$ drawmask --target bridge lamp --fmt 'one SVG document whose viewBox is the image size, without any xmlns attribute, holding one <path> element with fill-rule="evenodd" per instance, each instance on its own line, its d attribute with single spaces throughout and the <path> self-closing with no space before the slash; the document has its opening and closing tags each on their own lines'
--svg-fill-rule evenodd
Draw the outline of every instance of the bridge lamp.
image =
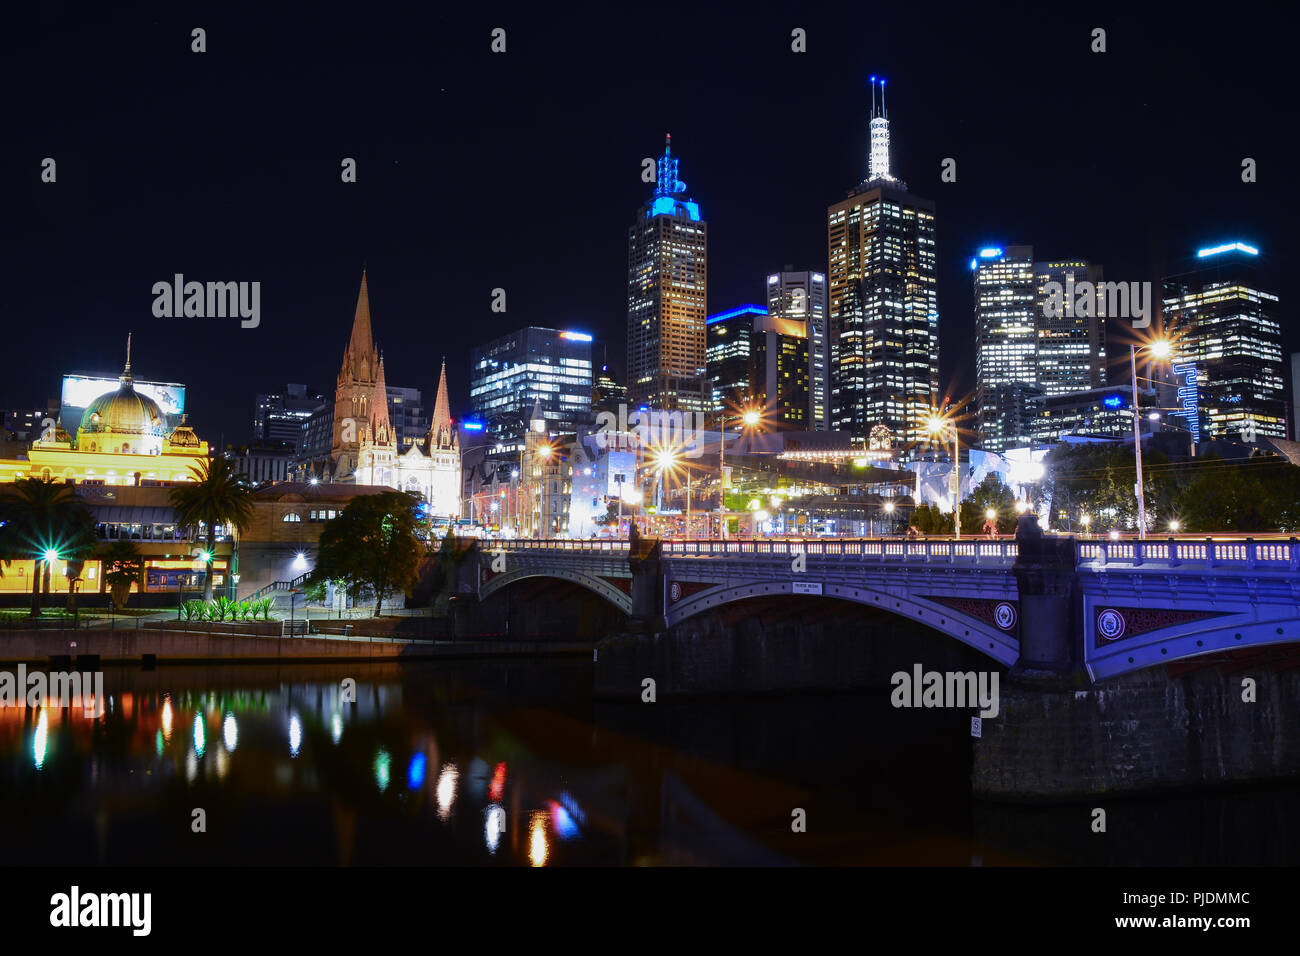
<svg viewBox="0 0 1300 956">
<path fill-rule="evenodd" d="M 986 518 L 990 520 L 996 518 L 997 514 L 996 510 L 990 507 L 986 509 Z"/>
<path fill-rule="evenodd" d="M 886 502 L 883 507 L 885 512 L 891 514 L 895 511 L 895 506 L 893 502 Z"/>
<path fill-rule="evenodd" d="M 537 458 L 544 460 L 549 460 L 553 452 L 553 448 L 549 444 L 540 446 L 537 450 Z"/>
<path fill-rule="evenodd" d="M 757 426 L 761 419 L 761 415 L 757 410 L 750 408 L 745 411 L 742 416 L 742 421 L 744 425 L 751 428 Z"/>
<path fill-rule="evenodd" d="M 1172 354 L 1173 347 L 1171 342 L 1167 339 L 1161 338 L 1151 342 L 1148 347 L 1152 356 L 1161 360 L 1168 359 Z"/>
<path fill-rule="evenodd" d="M 1178 532 L 1181 527 L 1181 522 L 1176 519 L 1171 519 L 1168 524 L 1169 524 L 1169 530 L 1172 532 Z"/>
<path fill-rule="evenodd" d="M 1023 515 L 1028 509 L 1028 503 L 1023 501 L 1017 501 L 1015 505 L 1015 509 L 1017 513 Z"/>
<path fill-rule="evenodd" d="M 1118 540 L 1120 536 L 1118 531 L 1112 529 L 1109 533 L 1110 540 Z"/>
<path fill-rule="evenodd" d="M 1139 539 L 1145 539 L 1147 524 L 1145 507 L 1140 425 L 1140 409 L 1136 363 L 1137 345 L 1130 344 L 1130 356 L 1135 464 L 1135 489 L 1138 508 L 1138 518 L 1137 527 Z M 1157 338 L 1144 345 L 1145 350 L 1157 361 L 1169 360 L 1173 353 L 1173 344 L 1168 338 Z"/>
<path fill-rule="evenodd" d="M 46 562 L 51 564 L 59 559 L 59 555 L 56 549 L 50 548 L 44 552 L 43 557 Z"/>
<path fill-rule="evenodd" d="M 1090 525 L 1091 521 L 1091 517 L 1087 514 L 1083 514 L 1080 519 L 1080 522 L 1086 530 Z"/>
</svg>

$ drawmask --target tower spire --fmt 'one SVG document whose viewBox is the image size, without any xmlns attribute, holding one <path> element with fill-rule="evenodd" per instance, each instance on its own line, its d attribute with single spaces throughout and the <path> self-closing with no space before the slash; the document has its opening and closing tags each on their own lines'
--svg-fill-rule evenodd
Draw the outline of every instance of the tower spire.
<svg viewBox="0 0 1300 956">
<path fill-rule="evenodd" d="M 349 344 L 349 351 L 355 355 L 359 353 L 369 355 L 374 352 L 366 271 L 364 266 L 354 318 L 354 323 Z"/>
<path fill-rule="evenodd" d="M 120 384 L 128 384 L 132 383 L 131 364 L 130 360 L 132 333 L 128 331 L 128 338 L 126 354 L 126 360 L 123 372 L 120 378 Z"/>
<path fill-rule="evenodd" d="M 445 356 L 442 363 L 431 426 L 431 434 L 436 440 L 444 428 L 450 430 L 452 426 L 452 420 L 450 414 L 447 387 Z"/>
<path fill-rule="evenodd" d="M 889 123 L 885 109 L 885 90 L 886 80 L 873 75 L 869 78 L 872 85 L 872 108 L 869 126 L 870 134 L 870 148 L 867 181 L 881 180 L 891 182 L 895 180 L 890 171 L 890 138 Z M 880 107 L 877 113 L 875 93 L 877 81 L 880 87 Z"/>
<path fill-rule="evenodd" d="M 671 134 L 666 134 L 664 152 L 657 164 L 655 197 L 667 197 L 686 191 L 686 184 L 677 178 L 678 168 L 678 160 L 673 157 L 671 149 Z"/>
</svg>

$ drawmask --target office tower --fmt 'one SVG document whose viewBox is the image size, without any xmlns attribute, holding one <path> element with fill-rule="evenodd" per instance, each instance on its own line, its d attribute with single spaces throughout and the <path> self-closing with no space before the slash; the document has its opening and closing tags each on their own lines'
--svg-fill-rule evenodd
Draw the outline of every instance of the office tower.
<svg viewBox="0 0 1300 956">
<path fill-rule="evenodd" d="M 1088 282 L 1094 289 L 1103 279 L 1103 268 L 1080 258 L 1034 263 L 1036 287 L 1035 316 L 1037 327 L 1037 375 L 1046 395 L 1051 396 L 1103 388 L 1107 385 L 1105 328 L 1107 297 L 1098 295 L 1094 309 L 1076 310 L 1072 298 L 1064 293 Z M 1056 283 L 1062 290 L 1065 308 L 1058 310 L 1048 309 L 1049 283 Z"/>
<path fill-rule="evenodd" d="M 1281 348 L 1279 297 L 1263 289 L 1258 248 L 1239 242 L 1200 249 L 1193 269 L 1163 279 L 1164 330 L 1174 342 L 1173 371 L 1180 384 L 1194 381 L 1195 398 L 1183 398 L 1192 388 L 1181 389 L 1183 401 L 1193 401 L 1210 434 L 1199 437 L 1254 441 L 1258 437 L 1286 438 L 1285 373 Z"/>
<path fill-rule="evenodd" d="M 711 399 L 710 409 L 716 412 L 732 412 L 750 402 L 753 397 L 751 382 L 751 358 L 753 329 L 756 318 L 768 316 L 767 310 L 761 306 L 750 304 L 713 315 L 707 319 L 707 370 Z"/>
<path fill-rule="evenodd" d="M 523 448 L 532 410 L 536 404 L 550 434 L 571 434 L 590 423 L 593 386 L 591 350 L 592 335 L 580 332 L 529 326 L 472 349 L 470 395 L 474 416 L 484 424 L 492 455 L 517 457 Z"/>
<path fill-rule="evenodd" d="M 290 448 L 295 448 L 300 439 L 303 423 L 319 408 L 328 402 L 324 395 L 302 384 L 290 383 L 278 392 L 259 394 L 255 400 L 253 431 L 253 441 L 258 444 L 275 443 Z"/>
<path fill-rule="evenodd" d="M 618 416 L 620 406 L 626 407 L 628 400 L 627 387 L 616 380 L 613 370 L 606 359 L 594 376 L 592 391 L 592 409 L 593 415 L 600 412 L 608 412 Z"/>
<path fill-rule="evenodd" d="M 630 404 L 659 410 L 704 411 L 711 405 L 706 378 L 707 223 L 701 219 L 699 205 L 686 196 L 686 185 L 677 178 L 678 161 L 671 153 L 671 137 L 667 138 L 663 156 L 658 160 L 654 195 L 640 210 L 628 233 L 628 302 L 627 381 Z"/>
<path fill-rule="evenodd" d="M 999 452 L 1022 442 L 1026 436 L 1026 401 L 1039 391 L 1037 349 L 1039 340 L 1036 307 L 1038 293 L 1031 245 L 1020 245 L 1004 248 L 983 248 L 972 262 L 974 288 L 976 341 L 976 407 L 981 448 Z"/>
<path fill-rule="evenodd" d="M 806 321 L 774 315 L 754 316 L 751 343 L 750 372 L 750 389 L 755 402 L 761 407 L 766 428 L 809 431 L 810 400 L 808 327 Z"/>
<path fill-rule="evenodd" d="M 880 108 L 876 110 L 876 81 L 874 77 L 868 176 L 842 201 L 828 207 L 829 309 L 831 368 L 831 429 L 848 432 L 862 446 L 874 428 L 881 424 L 890 430 L 891 441 L 913 444 L 925 439 L 924 426 L 938 389 L 938 322 L 934 202 L 913 195 L 890 171 L 889 122 L 884 106 L 884 80 L 879 80 Z"/>
<path fill-rule="evenodd" d="M 428 436 L 432 422 L 423 409 L 421 389 L 387 385 L 386 390 L 390 423 L 391 423 L 399 452 L 424 441 Z"/>
<path fill-rule="evenodd" d="M 767 279 L 767 307 L 771 315 L 804 323 L 809 365 L 806 373 L 809 385 L 809 405 L 805 429 L 815 431 L 824 431 L 829 429 L 829 398 L 830 392 L 829 371 L 830 361 L 827 322 L 827 285 L 825 274 L 807 271 L 797 272 L 788 267 L 783 271 L 769 275 Z"/>
</svg>

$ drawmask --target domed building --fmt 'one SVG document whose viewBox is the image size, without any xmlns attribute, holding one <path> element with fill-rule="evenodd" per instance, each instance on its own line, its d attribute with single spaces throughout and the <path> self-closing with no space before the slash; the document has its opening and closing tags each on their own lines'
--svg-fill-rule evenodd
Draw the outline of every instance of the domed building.
<svg viewBox="0 0 1300 956">
<path fill-rule="evenodd" d="M 180 600 L 180 589 L 201 585 L 202 573 L 193 560 L 197 543 L 191 530 L 177 523 L 170 497 L 170 486 L 194 480 L 194 471 L 209 459 L 209 448 L 186 423 L 171 429 L 157 401 L 135 389 L 128 344 L 127 360 L 116 389 L 95 397 L 87 406 L 74 440 L 53 419 L 47 419 L 40 437 L 31 443 L 25 458 L 0 459 L 0 484 L 28 478 L 72 484 L 96 516 L 95 536 L 107 546 L 120 539 L 134 542 L 145 561 L 144 591 L 167 596 L 166 601 Z M 225 586 L 229 576 L 238 579 L 232 537 L 220 528 L 212 561 L 217 586 Z M 39 570 L 32 560 L 17 560 L 0 579 L 0 599 L 30 590 L 31 576 Z M 102 562 L 96 557 L 85 561 L 78 592 L 105 602 Z M 66 593 L 72 583 L 66 578 L 67 564 L 60 558 L 51 571 L 51 592 Z"/>
<path fill-rule="evenodd" d="M 85 411 L 77 433 L 76 450 L 84 452 L 110 452 L 114 453 L 156 455 L 161 454 L 167 435 L 165 417 L 158 404 L 151 398 L 135 391 L 128 358 L 117 391 L 104 394 L 92 401 Z"/>
</svg>

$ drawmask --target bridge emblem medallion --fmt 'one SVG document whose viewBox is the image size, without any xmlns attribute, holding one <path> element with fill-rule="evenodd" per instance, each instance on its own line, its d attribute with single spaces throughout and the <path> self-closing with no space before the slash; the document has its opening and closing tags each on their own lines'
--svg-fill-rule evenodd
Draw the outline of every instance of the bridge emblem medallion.
<svg viewBox="0 0 1300 956">
<path fill-rule="evenodd" d="M 1107 608 L 1098 614 L 1096 625 L 1098 634 L 1107 640 L 1116 640 L 1123 636 L 1127 626 L 1126 618 L 1120 612 L 1112 608 Z"/>
<path fill-rule="evenodd" d="M 1001 629 L 1005 631 L 1011 631 L 1015 628 L 1018 616 L 1015 606 L 1008 602 L 999 602 L 994 610 L 994 623 Z"/>
<path fill-rule="evenodd" d="M 1003 600 L 923 595 L 925 599 L 950 608 L 955 611 L 992 625 L 1004 632 L 1015 634 L 1018 620 L 1018 602 Z"/>
<path fill-rule="evenodd" d="M 1166 628 L 1206 619 L 1224 616 L 1229 612 L 1131 607 L 1099 607 L 1095 613 L 1093 647 L 1100 647 L 1123 638 L 1130 638 Z"/>
</svg>

